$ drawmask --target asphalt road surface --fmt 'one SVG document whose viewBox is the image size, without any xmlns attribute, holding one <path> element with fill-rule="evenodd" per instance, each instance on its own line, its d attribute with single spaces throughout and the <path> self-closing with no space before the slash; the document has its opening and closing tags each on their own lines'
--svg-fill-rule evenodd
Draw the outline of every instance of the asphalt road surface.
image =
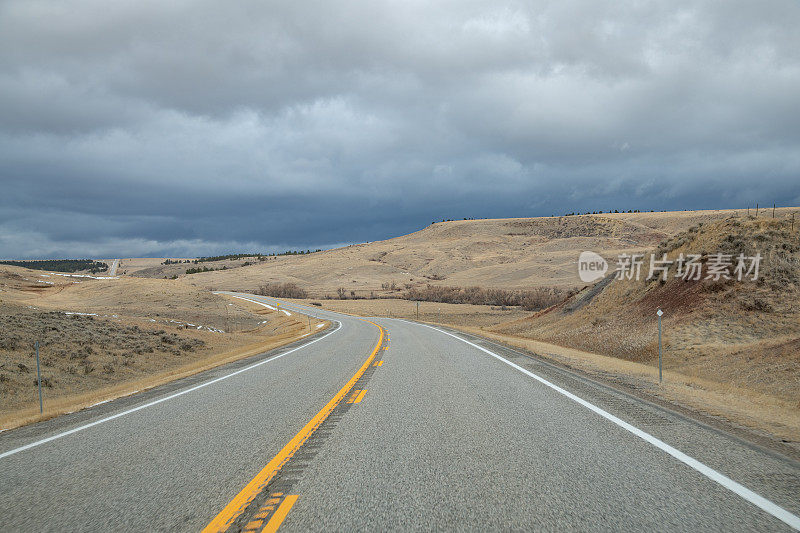
<svg viewBox="0 0 800 533">
<path fill-rule="evenodd" d="M 114 259 L 110 267 L 109 268 L 108 275 L 111 276 L 116 276 L 117 270 L 119 265 L 120 259 Z"/>
<path fill-rule="evenodd" d="M 471 336 L 397 319 L 363 319 L 285 303 L 280 306 L 334 321 L 332 328 L 287 347 L 158 388 L 32 426 L 0 433 L 0 531 L 107 531 L 111 530 L 216 531 L 399 530 L 545 530 L 776 531 L 800 529 L 800 464 L 786 457 L 541 361 Z M 274 298 L 246 296 L 276 306 Z"/>
</svg>

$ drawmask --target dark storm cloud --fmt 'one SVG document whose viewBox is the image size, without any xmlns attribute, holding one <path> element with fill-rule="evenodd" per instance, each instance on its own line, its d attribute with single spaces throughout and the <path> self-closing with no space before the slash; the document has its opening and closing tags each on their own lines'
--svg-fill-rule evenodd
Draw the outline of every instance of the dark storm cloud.
<svg viewBox="0 0 800 533">
<path fill-rule="evenodd" d="M 794 2 L 393 2 L 132 2 L 128 3 L 11 1 L 0 5 L 0 256 L 111 256 L 208 254 L 247 249 L 268 251 L 372 240 L 410 231 L 445 217 L 548 215 L 580 210 L 722 208 L 758 203 L 800 203 L 800 36 L 800 7 Z"/>
</svg>

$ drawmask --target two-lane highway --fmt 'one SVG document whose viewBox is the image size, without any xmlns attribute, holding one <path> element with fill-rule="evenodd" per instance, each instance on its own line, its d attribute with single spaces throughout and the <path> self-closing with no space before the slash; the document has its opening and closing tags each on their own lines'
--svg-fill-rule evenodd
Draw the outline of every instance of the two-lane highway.
<svg viewBox="0 0 800 533">
<path fill-rule="evenodd" d="M 0 525 L 3 530 L 259 530 L 280 525 L 281 530 L 535 529 L 784 530 L 800 527 L 800 466 L 794 461 L 547 364 L 477 338 L 396 319 L 375 318 L 370 321 L 284 302 L 282 307 L 335 321 L 333 328 L 299 344 L 142 394 L 33 426 L 0 434 Z M 272 304 L 275 299 L 240 295 Z"/>
</svg>

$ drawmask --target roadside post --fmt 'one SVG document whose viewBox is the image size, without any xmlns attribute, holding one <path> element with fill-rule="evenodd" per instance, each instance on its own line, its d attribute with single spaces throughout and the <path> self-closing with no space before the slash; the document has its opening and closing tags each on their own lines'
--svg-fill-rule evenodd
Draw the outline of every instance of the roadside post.
<svg viewBox="0 0 800 533">
<path fill-rule="evenodd" d="M 419 318 L 419 300 L 417 300 L 416 305 L 416 315 L 417 321 Z"/>
<path fill-rule="evenodd" d="M 661 318 L 664 312 L 659 308 L 656 313 L 658 317 L 658 335 L 659 357 L 659 383 L 663 382 L 662 381 L 662 331 Z"/>
<path fill-rule="evenodd" d="M 43 412 L 42 386 L 40 370 L 39 346 L 39 342 L 37 340 L 35 343 L 36 360 L 37 368 L 37 379 L 38 391 L 40 407 L 40 414 L 44 413 Z"/>
</svg>

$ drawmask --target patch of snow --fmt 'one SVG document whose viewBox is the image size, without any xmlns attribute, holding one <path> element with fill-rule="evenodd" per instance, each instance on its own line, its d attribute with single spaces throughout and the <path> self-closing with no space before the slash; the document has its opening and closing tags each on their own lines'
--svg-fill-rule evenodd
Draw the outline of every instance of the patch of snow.
<svg viewBox="0 0 800 533">
<path fill-rule="evenodd" d="M 197 325 L 176 320 L 172 319 L 165 319 L 165 322 L 177 324 L 180 326 L 188 327 L 192 327 L 198 330 L 205 330 L 211 332 L 222 333 L 226 331 L 212 327 L 211 326 Z M 154 318 L 149 321 L 155 322 Z"/>
<path fill-rule="evenodd" d="M 75 312 L 64 312 L 65 315 L 71 315 L 90 316 L 98 316 L 97 313 L 93 313 Z"/>
<path fill-rule="evenodd" d="M 116 276 L 94 276 L 86 274 L 76 274 L 56 273 L 52 273 L 55 275 L 67 277 L 89 278 L 92 279 L 101 280 L 120 279 Z"/>
<path fill-rule="evenodd" d="M 280 310 L 287 316 L 291 316 L 291 313 L 285 310 Z"/>
</svg>

